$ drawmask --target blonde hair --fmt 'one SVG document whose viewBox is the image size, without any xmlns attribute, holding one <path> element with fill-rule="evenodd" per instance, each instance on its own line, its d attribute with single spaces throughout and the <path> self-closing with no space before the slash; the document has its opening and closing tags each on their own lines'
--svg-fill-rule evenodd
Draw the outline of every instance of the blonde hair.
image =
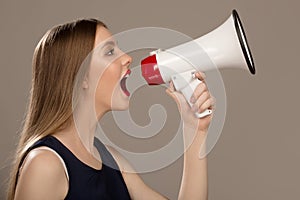
<svg viewBox="0 0 300 200">
<path fill-rule="evenodd" d="M 40 139 L 57 131 L 66 127 L 72 119 L 72 100 L 73 92 L 76 88 L 75 80 L 80 67 L 85 59 L 94 47 L 96 29 L 98 25 L 107 28 L 103 22 L 93 19 L 83 19 L 56 26 L 49 30 L 43 37 L 38 44 L 34 52 L 32 64 L 32 85 L 30 93 L 30 97 L 26 115 L 17 150 L 11 172 L 7 196 L 7 200 L 14 200 L 15 192 L 19 174 L 19 168 L 30 146 Z"/>
</svg>

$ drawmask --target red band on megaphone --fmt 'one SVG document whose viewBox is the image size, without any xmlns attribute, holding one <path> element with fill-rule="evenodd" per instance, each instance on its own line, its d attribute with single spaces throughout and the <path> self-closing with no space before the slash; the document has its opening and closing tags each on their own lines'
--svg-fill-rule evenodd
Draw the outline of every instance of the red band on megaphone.
<svg viewBox="0 0 300 200">
<path fill-rule="evenodd" d="M 163 84 L 164 82 L 162 78 L 161 74 L 157 65 L 156 55 L 155 54 L 146 58 L 141 61 L 141 65 L 142 75 L 149 85 L 156 85 Z"/>
</svg>

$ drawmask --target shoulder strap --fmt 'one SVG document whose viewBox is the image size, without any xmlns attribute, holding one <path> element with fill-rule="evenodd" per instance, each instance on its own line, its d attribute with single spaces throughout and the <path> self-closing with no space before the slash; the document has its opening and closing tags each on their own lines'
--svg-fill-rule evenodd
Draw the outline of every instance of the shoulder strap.
<svg viewBox="0 0 300 200">
<path fill-rule="evenodd" d="M 36 148 L 37 150 L 37 148 L 40 149 L 47 150 L 52 152 L 58 157 L 61 162 L 61 163 L 63 166 L 65 173 L 66 176 L 68 181 L 69 181 L 69 177 L 68 173 L 67 168 L 64 161 L 60 155 L 53 149 L 51 147 L 45 146 L 41 146 Z"/>
<path fill-rule="evenodd" d="M 46 144 L 44 141 L 46 139 L 44 138 L 38 141 L 27 150 L 21 160 L 18 167 L 16 183 L 17 183 L 19 175 L 21 171 L 24 164 L 24 162 L 27 158 L 28 155 L 30 151 L 37 148 L 47 150 L 52 152 L 58 157 L 62 164 L 64 169 L 67 180 L 69 181 L 69 174 L 65 163 L 63 159 L 55 149 L 51 148 L 51 146 Z"/>
</svg>

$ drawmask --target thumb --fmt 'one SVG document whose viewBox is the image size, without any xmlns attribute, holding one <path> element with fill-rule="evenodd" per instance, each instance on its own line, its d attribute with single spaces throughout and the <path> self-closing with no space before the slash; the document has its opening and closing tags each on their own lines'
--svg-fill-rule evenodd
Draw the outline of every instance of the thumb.
<svg viewBox="0 0 300 200">
<path fill-rule="evenodd" d="M 179 106 L 183 103 L 185 103 L 185 99 L 183 95 L 182 94 L 178 92 L 173 90 L 173 88 L 168 88 L 167 90 L 166 88 L 166 93 L 171 97 L 172 97 L 179 107 L 181 107 Z"/>
</svg>

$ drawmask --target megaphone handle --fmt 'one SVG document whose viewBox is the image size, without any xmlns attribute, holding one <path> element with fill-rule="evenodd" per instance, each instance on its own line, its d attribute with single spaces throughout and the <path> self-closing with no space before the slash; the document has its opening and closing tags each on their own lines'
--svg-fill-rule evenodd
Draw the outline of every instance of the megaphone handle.
<svg viewBox="0 0 300 200">
<path fill-rule="evenodd" d="M 194 106 L 193 105 L 190 101 L 190 99 L 193 93 L 196 88 L 202 81 L 196 78 L 194 78 L 190 83 L 190 84 L 183 88 L 181 91 L 188 103 L 189 103 L 190 107 Z M 198 118 L 202 118 L 206 116 L 211 114 L 213 110 L 207 109 L 206 110 L 200 113 L 199 112 L 195 112 L 195 116 Z"/>
<path fill-rule="evenodd" d="M 192 70 L 190 71 L 178 74 L 172 76 L 172 79 L 175 89 L 181 92 L 184 96 L 191 108 L 193 105 L 190 101 L 190 99 L 193 93 L 196 88 L 202 81 L 197 78 L 194 78 L 193 76 L 194 70 Z M 200 118 L 202 118 L 212 113 L 212 110 L 210 109 L 206 109 L 206 110 L 200 113 L 199 112 L 195 112 L 195 117 Z"/>
</svg>

